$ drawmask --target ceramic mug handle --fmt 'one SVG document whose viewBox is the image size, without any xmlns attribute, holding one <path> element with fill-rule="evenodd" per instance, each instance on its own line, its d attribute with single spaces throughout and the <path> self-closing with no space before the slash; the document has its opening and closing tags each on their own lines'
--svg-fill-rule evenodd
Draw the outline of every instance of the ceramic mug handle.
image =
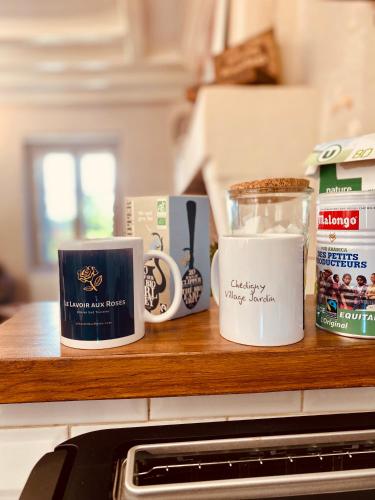
<svg viewBox="0 0 375 500">
<path fill-rule="evenodd" d="M 220 300 L 219 299 L 220 294 L 219 291 L 220 287 L 219 280 L 219 250 L 216 250 L 212 260 L 211 269 L 211 288 L 213 297 L 217 305 L 219 305 Z"/>
<path fill-rule="evenodd" d="M 166 321 L 172 318 L 177 311 L 182 300 L 182 279 L 180 271 L 176 263 L 172 257 L 165 253 L 157 250 L 150 250 L 144 254 L 144 262 L 145 262 L 153 258 L 159 258 L 167 264 L 171 271 L 173 276 L 174 286 L 174 296 L 171 304 L 167 311 L 159 315 L 154 315 L 145 309 L 144 312 L 144 317 L 145 321 L 153 323 L 157 323 L 161 322 Z"/>
</svg>

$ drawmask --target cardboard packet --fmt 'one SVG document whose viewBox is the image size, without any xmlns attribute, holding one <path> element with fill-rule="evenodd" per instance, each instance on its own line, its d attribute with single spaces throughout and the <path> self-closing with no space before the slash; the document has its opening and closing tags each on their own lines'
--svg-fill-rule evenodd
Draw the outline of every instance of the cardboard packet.
<svg viewBox="0 0 375 500">
<path fill-rule="evenodd" d="M 161 250 L 169 254 L 178 264 L 182 276 L 183 288 L 182 302 L 174 318 L 180 317 L 207 309 L 210 301 L 209 216 L 209 205 L 207 196 L 161 196 L 129 197 L 125 199 L 125 236 L 141 236 L 144 241 L 144 248 Z M 145 263 L 145 308 L 154 314 L 159 314 L 168 309 L 173 295 L 174 285 L 167 267 L 164 262 L 158 259 L 153 259 Z"/>
<path fill-rule="evenodd" d="M 307 159 L 305 164 L 306 168 L 305 175 L 319 179 L 319 193 L 326 193 L 373 190 L 375 189 L 375 168 L 370 168 L 375 166 L 375 134 L 370 134 L 350 139 L 346 139 L 329 142 L 317 145 Z"/>
</svg>

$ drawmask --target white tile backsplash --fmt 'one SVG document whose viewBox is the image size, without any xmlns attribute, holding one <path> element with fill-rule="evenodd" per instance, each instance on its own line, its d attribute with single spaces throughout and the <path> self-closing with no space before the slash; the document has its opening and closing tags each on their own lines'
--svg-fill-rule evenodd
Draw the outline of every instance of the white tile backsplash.
<svg viewBox="0 0 375 500">
<path fill-rule="evenodd" d="M 350 388 L 336 389 L 312 390 L 304 391 L 303 404 L 303 411 L 307 413 L 334 412 L 371 411 L 375 411 L 375 387 L 368 388 Z"/>
<path fill-rule="evenodd" d="M 146 421 L 148 412 L 146 399 L 120 399 L 115 400 L 78 401 L 66 402 L 29 403 L 15 404 L 4 404 L 0 405 L 0 427 L 8 426 L 70 424 L 90 423 L 119 421 L 123 422 L 128 421 Z"/>
<path fill-rule="evenodd" d="M 59 444 L 68 438 L 68 429 L 65 425 L 61 427 L 29 428 L 27 429 L 4 429 L 0 430 L 0 493 L 5 497 L 10 496 L 15 492 L 20 492 L 24 485 L 33 467 L 40 458 L 46 453 L 51 451 Z"/>
<path fill-rule="evenodd" d="M 73 437 L 90 432 L 108 429 L 121 428 L 146 427 L 154 427 L 160 425 L 174 425 L 195 423 L 210 422 L 217 422 L 222 421 L 227 419 L 223 418 L 193 418 L 191 419 L 167 420 L 168 421 L 163 420 L 162 422 L 158 421 L 139 422 L 123 423 L 118 423 L 93 425 L 71 426 L 70 429 L 70 436 Z"/>
<path fill-rule="evenodd" d="M 19 500 L 20 492 L 19 490 L 0 490 L 0 500 Z"/>
<path fill-rule="evenodd" d="M 155 420 L 189 418 L 200 417 L 217 417 L 250 416 L 287 413 L 298 413 L 301 409 L 301 391 L 285 392 L 262 393 L 256 394 L 226 395 L 179 397 L 163 398 L 154 398 L 150 400 L 150 419 Z"/>
</svg>

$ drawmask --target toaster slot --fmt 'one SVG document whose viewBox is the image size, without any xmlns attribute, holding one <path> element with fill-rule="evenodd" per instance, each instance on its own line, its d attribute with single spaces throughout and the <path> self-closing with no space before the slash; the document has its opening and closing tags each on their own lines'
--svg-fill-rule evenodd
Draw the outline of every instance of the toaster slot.
<svg viewBox="0 0 375 500">
<path fill-rule="evenodd" d="M 364 489 L 375 485 L 375 431 L 359 431 L 354 433 L 329 433 L 248 438 L 233 440 L 222 440 L 144 445 L 132 448 L 128 453 L 123 490 L 125 499 L 147 498 L 154 499 L 174 499 L 271 498 L 307 493 L 358 490 Z"/>
<path fill-rule="evenodd" d="M 228 479 L 249 478 L 295 474 L 375 468 L 375 453 L 374 442 L 359 442 L 355 444 L 344 444 L 297 447 L 276 447 L 260 450 L 248 450 L 240 452 L 229 450 L 224 453 L 220 452 L 214 452 L 201 454 L 197 452 L 180 453 L 175 455 L 165 454 L 155 455 L 146 451 L 141 451 L 136 454 L 136 460 L 134 470 L 134 483 L 140 486 L 162 484 L 201 481 L 214 481 L 220 479 Z"/>
</svg>

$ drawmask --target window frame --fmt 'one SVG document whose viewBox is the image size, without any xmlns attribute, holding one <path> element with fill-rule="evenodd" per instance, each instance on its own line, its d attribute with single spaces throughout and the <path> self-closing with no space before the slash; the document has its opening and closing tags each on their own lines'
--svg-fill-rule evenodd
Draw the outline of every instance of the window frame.
<svg viewBox="0 0 375 500">
<path fill-rule="evenodd" d="M 27 209 L 27 227 L 29 246 L 31 250 L 29 261 L 31 267 L 38 270 L 55 270 L 58 264 L 45 261 L 42 257 L 43 228 L 42 223 L 45 213 L 41 209 L 41 204 L 40 194 L 43 194 L 42 169 L 42 161 L 46 154 L 53 153 L 67 153 L 73 155 L 75 169 L 76 183 L 77 217 L 74 224 L 75 239 L 83 238 L 83 213 L 82 192 L 80 174 L 81 157 L 88 153 L 94 153 L 109 152 L 113 154 L 116 166 L 115 173 L 114 205 L 113 236 L 118 234 L 121 227 L 120 214 L 121 195 L 119 177 L 119 164 L 118 145 L 117 141 L 103 139 L 79 140 L 75 138 L 71 140 L 55 141 L 33 141 L 26 143 L 26 163 L 27 171 L 26 175 Z"/>
</svg>

